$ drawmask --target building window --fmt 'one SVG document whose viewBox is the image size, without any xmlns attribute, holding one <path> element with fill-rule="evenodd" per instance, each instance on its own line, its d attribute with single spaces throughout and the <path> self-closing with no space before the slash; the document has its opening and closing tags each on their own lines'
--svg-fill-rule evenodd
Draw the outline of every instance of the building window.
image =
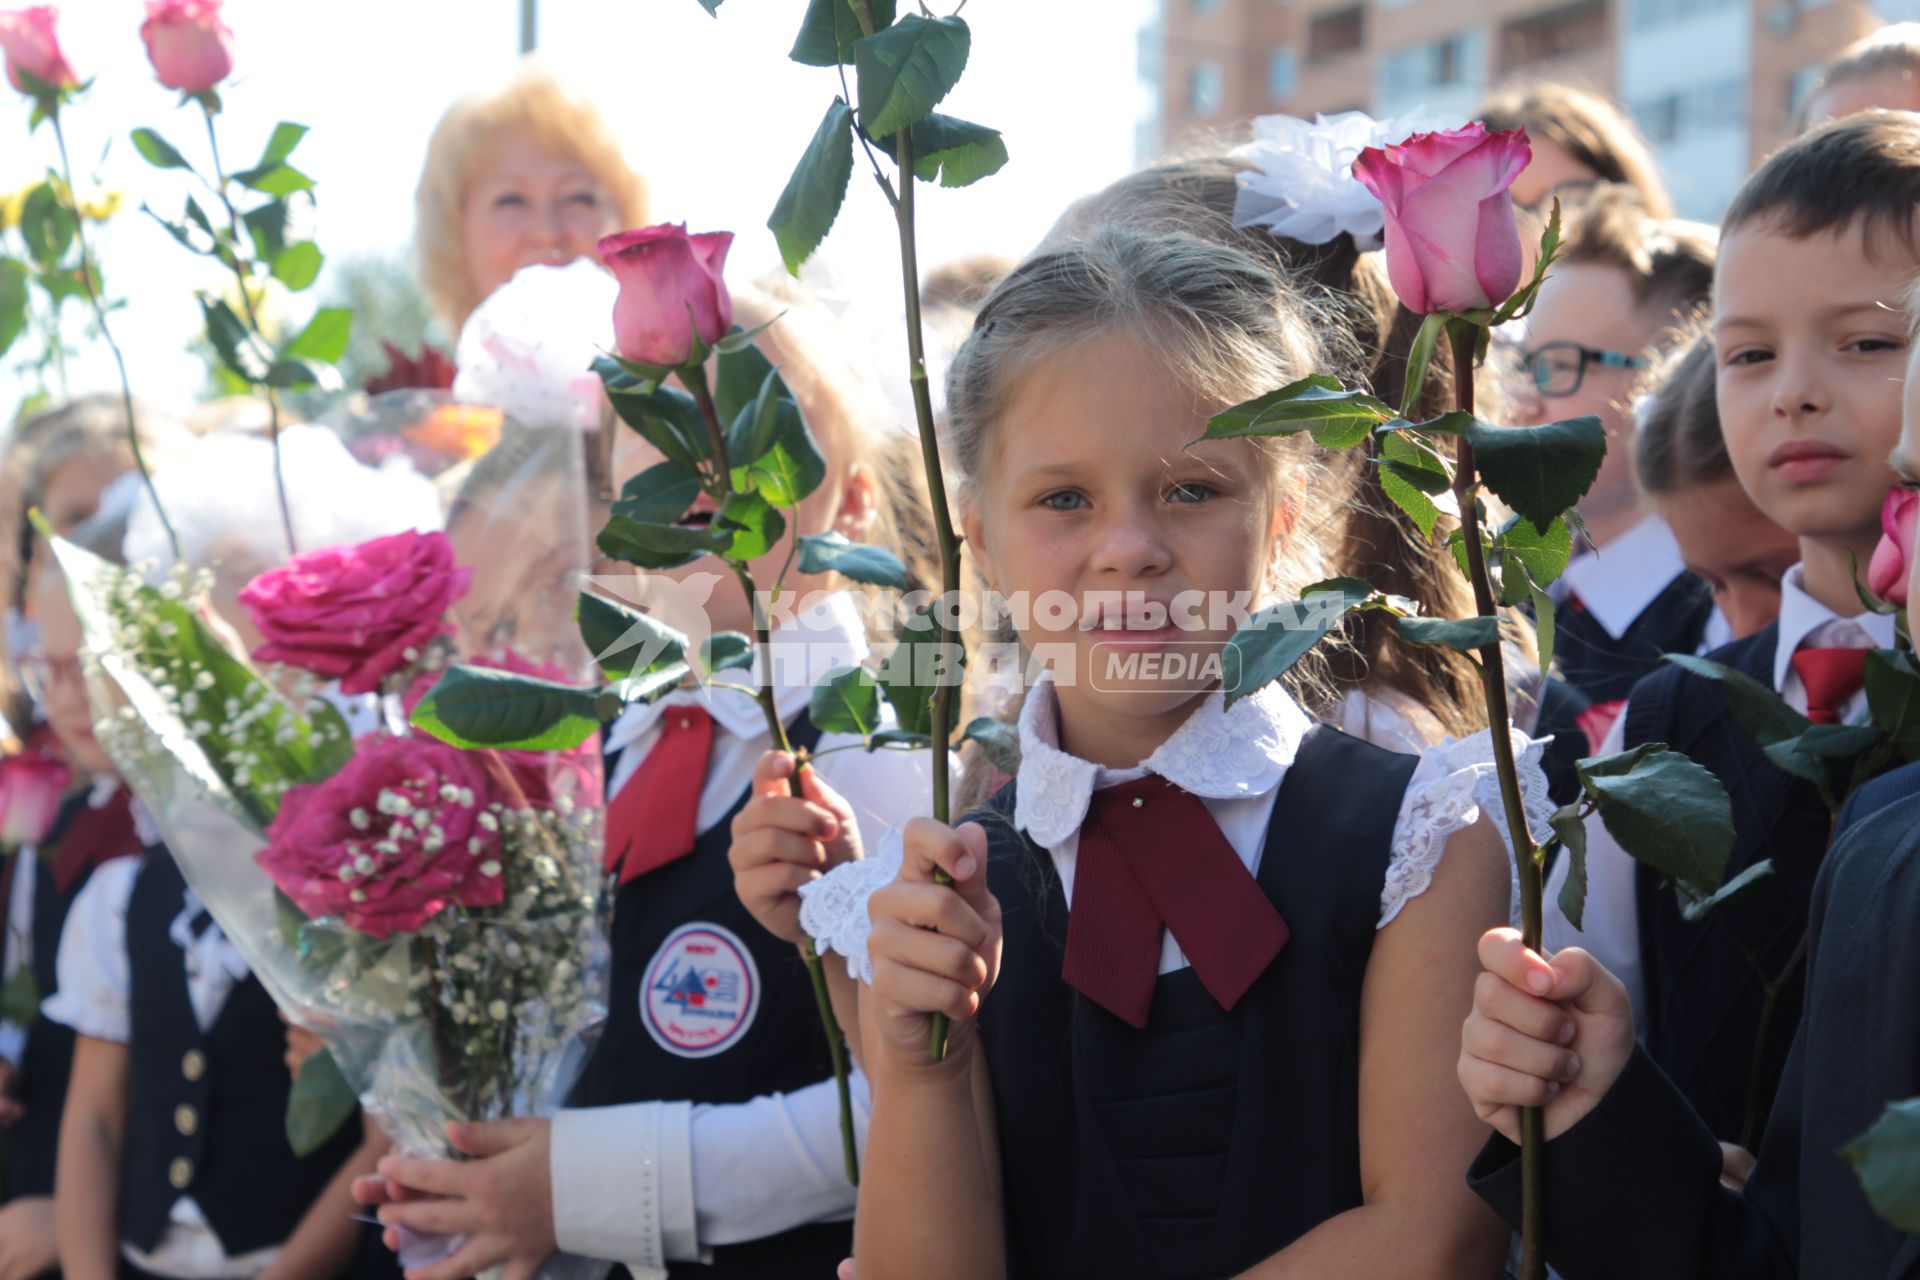
<svg viewBox="0 0 1920 1280">
<path fill-rule="evenodd" d="M 1222 68 L 1218 62 L 1208 61 L 1196 64 L 1190 71 L 1188 85 L 1188 108 L 1195 117 L 1209 117 L 1219 112 L 1222 106 L 1224 89 Z"/>
<path fill-rule="evenodd" d="M 1656 27 L 1735 7 L 1745 7 L 1743 0 L 1631 0 L 1629 15 L 1631 25 L 1636 28 Z"/>
<path fill-rule="evenodd" d="M 1469 30 L 1438 40 L 1393 51 L 1382 57 L 1377 68 L 1376 90 L 1381 110 L 1388 113 L 1427 101 L 1429 97 L 1442 91 L 1473 86 L 1482 78 L 1482 41 L 1478 30 Z"/>
<path fill-rule="evenodd" d="M 1651 142 L 1658 144 L 1679 144 L 1695 134 L 1742 127 L 1746 120 L 1746 83 L 1739 78 L 1706 84 L 1687 86 L 1662 95 L 1634 101 L 1630 110 Z"/>
<path fill-rule="evenodd" d="M 1212 13 L 1220 8 L 1221 0 L 1190 0 L 1192 11 L 1197 15 L 1204 16 Z"/>
<path fill-rule="evenodd" d="M 1298 57 L 1294 50 L 1288 47 L 1283 47 L 1273 51 L 1270 56 L 1268 68 L 1268 93 L 1271 100 L 1282 104 L 1292 98 L 1296 88 Z"/>
<path fill-rule="evenodd" d="M 1307 54 L 1309 60 L 1317 60 L 1359 50 L 1364 43 L 1365 9 L 1359 4 L 1347 8 L 1320 13 L 1311 18 L 1308 31 Z"/>
</svg>

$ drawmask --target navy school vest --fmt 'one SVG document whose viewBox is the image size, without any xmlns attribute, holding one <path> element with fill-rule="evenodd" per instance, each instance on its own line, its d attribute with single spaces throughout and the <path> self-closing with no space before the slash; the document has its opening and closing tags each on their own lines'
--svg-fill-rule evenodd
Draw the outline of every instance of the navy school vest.
<svg viewBox="0 0 1920 1280">
<path fill-rule="evenodd" d="M 1159 977 L 1146 1028 L 1138 1031 L 1069 988 L 1061 978 L 1068 907 L 1050 856 L 1011 826 L 1015 784 L 1005 787 L 976 819 L 989 830 L 989 884 L 1002 907 L 1005 947 L 1000 979 L 980 1012 L 980 1038 L 992 1078 L 1001 1150 L 1010 1277 L 1019 1280 L 1134 1277 L 1185 1280 L 1234 1274 L 1277 1252 L 1322 1221 L 1362 1204 L 1358 1142 L 1359 998 L 1381 910 L 1381 896 L 1400 802 L 1417 761 L 1323 727 L 1312 730 L 1279 786 L 1257 880 L 1292 932 L 1282 952 L 1230 1014 L 1220 1009 L 1190 968 Z"/>
<path fill-rule="evenodd" d="M 135 879 L 127 912 L 126 943 L 131 972 L 129 1094 L 120 1201 L 121 1237 L 143 1251 L 151 1251 L 167 1229 L 171 1208 L 182 1195 L 194 1198 L 229 1257 L 248 1253 L 284 1242 L 361 1138 L 360 1125 L 350 1122 L 317 1151 L 302 1159 L 292 1154 L 284 1124 L 292 1078 L 284 1062 L 285 1029 L 259 980 L 250 976 L 232 989 L 211 1029 L 201 1032 L 189 997 L 184 955 L 169 933 L 183 905 L 184 880 L 164 846 L 149 851 Z"/>
<path fill-rule="evenodd" d="M 745 790 L 724 817 L 697 837 L 693 853 L 628 882 L 615 897 L 608 1020 L 568 1105 L 592 1107 L 659 1099 L 714 1104 L 742 1103 L 766 1094 L 792 1091 L 831 1077 L 832 1067 L 809 978 L 797 948 L 763 930 L 736 897 L 728 855 L 731 822 L 750 796 Z M 829 1277 L 852 1250 L 851 1224 L 810 1224 L 765 1239 L 715 1248 L 713 1265 L 674 1262 L 671 1276 L 740 1280 L 774 1280 L 813 1275 Z M 788 726 L 788 738 L 796 749 L 816 746 L 821 734 L 803 713 Z"/>
<path fill-rule="evenodd" d="M 5 1133 L 5 1198 L 52 1194 L 59 1128 L 73 1055 L 74 1033 L 64 1025 L 41 1016 L 30 1025 L 15 1090 L 25 1108 L 22 1118 Z M 60 936 L 72 903 L 91 875 L 92 862 L 63 893 L 45 858 L 17 854 L 14 874 L 34 876 L 31 953 L 21 959 L 31 968 L 39 997 L 43 1000 L 57 992 L 57 959 Z M 65 800 L 45 844 L 54 846 L 88 804 L 88 794 L 84 789 Z M 15 942 L 9 934 L 1 945 L 10 950 Z M 130 855 L 135 849 L 112 851 Z M 0 903 L 0 916 L 6 912 L 6 904 Z"/>
<path fill-rule="evenodd" d="M 1602 703 L 1626 698 L 1639 680 L 1660 667 L 1664 653 L 1696 653 L 1714 609 L 1710 590 L 1700 578 L 1684 571 L 1669 583 L 1616 640 L 1590 612 L 1570 598 L 1556 608 L 1554 658 L 1556 672 L 1591 702 Z"/>
<path fill-rule="evenodd" d="M 1707 768 L 1721 781 L 1731 800 L 1736 839 L 1725 874 L 1730 878 L 1762 859 L 1772 858 L 1775 872 L 1738 905 L 1717 910 L 1722 921 L 1683 919 L 1673 892 L 1644 864 L 1634 869 L 1647 1024 L 1644 1037 L 1649 1051 L 1720 1140 L 1738 1142 L 1748 1106 L 1750 1073 L 1764 1000 L 1761 985 L 1728 935 L 1729 930 L 1762 961 L 1769 975 L 1779 975 L 1806 932 L 1812 889 L 1829 841 L 1831 817 L 1815 786 L 1778 769 L 1734 718 L 1717 684 L 1670 665 L 1635 686 L 1626 718 L 1625 746 L 1664 742 Z M 1767 1115 L 1801 1017 L 1805 964 L 1798 966 L 1777 1003 L 1762 1063 L 1760 1115 Z M 1778 624 L 1714 651 L 1710 657 L 1772 687 Z"/>
</svg>

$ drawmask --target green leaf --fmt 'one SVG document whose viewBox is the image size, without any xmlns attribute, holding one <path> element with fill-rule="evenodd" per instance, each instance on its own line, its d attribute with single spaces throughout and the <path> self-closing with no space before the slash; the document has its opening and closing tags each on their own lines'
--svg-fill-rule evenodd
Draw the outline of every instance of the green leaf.
<svg viewBox="0 0 1920 1280">
<path fill-rule="evenodd" d="M 1448 491 L 1450 484 L 1446 474 L 1391 458 L 1378 459 L 1378 464 L 1383 470 L 1424 495 L 1438 495 Z"/>
<path fill-rule="evenodd" d="M 732 481 L 736 490 L 756 490 L 773 506 L 789 508 L 796 506 L 825 480 L 826 464 L 797 406 L 790 399 L 777 400 L 777 417 L 773 448 L 748 465 L 732 467 Z"/>
<path fill-rule="evenodd" d="M 777 240 L 787 270 L 795 275 L 824 239 L 834 223 L 844 201 L 853 165 L 853 116 L 846 103 L 837 97 L 826 113 L 778 199 L 767 224 Z"/>
<path fill-rule="evenodd" d="M 637 521 L 617 512 L 611 515 L 597 536 L 597 545 L 607 555 L 645 569 L 666 569 L 680 566 L 706 555 L 719 555 L 733 544 L 733 534 L 718 527 L 683 526 Z"/>
<path fill-rule="evenodd" d="M 964 651 L 955 659 L 937 622 L 928 609 L 917 610 L 902 628 L 897 643 L 880 668 L 881 690 L 894 711 L 900 730 L 928 736 L 933 732 L 932 700 L 938 688 L 959 685 L 964 673 Z"/>
<path fill-rule="evenodd" d="M 947 94 L 964 72 L 970 49 L 970 30 L 960 17 L 927 18 L 910 13 L 888 28 L 854 42 L 861 126 L 870 138 L 905 129 L 924 118 Z"/>
<path fill-rule="evenodd" d="M 692 666 L 684 661 L 667 664 L 627 678 L 620 682 L 617 692 L 622 703 L 651 703 L 682 686 L 692 673 Z"/>
<path fill-rule="evenodd" d="M 935 113 L 914 124 L 911 130 L 915 177 L 924 182 L 937 180 L 946 188 L 965 187 L 1000 170 L 1010 158 L 1000 131 L 960 119 Z M 875 146 L 897 161 L 897 133 L 887 133 L 874 139 Z"/>
<path fill-rule="evenodd" d="M 1558 897 L 1558 904 L 1563 914 L 1576 929 L 1583 929 L 1584 905 L 1588 890 L 1587 853 L 1584 806 L 1579 800 L 1557 809 L 1549 818 L 1549 824 L 1561 843 L 1568 858 L 1568 874 Z"/>
<path fill-rule="evenodd" d="M 0 355 L 4 355 L 25 328 L 29 317 L 29 296 L 27 272 L 21 264 L 9 258 L 0 258 Z"/>
<path fill-rule="evenodd" d="M 709 15 L 717 18 L 717 11 L 723 0 L 697 0 L 701 7 L 707 11 Z"/>
<path fill-rule="evenodd" d="M 1874 1124 L 1840 1152 L 1852 1165 L 1875 1212 L 1898 1230 L 1911 1234 L 1920 1234 L 1920 1097 L 1889 1103 Z"/>
<path fill-rule="evenodd" d="M 1538 670 L 1545 672 L 1550 670 L 1556 642 L 1556 618 L 1555 603 L 1547 593 L 1537 585 L 1532 585 L 1531 594 L 1535 617 Z"/>
<path fill-rule="evenodd" d="M 753 341 L 747 340 L 729 348 L 727 344 L 746 335 L 737 329 L 716 346 L 711 392 L 719 418 L 726 423 L 736 425 L 743 409 L 757 402 L 768 375 L 779 377 L 773 365 Z M 730 458 L 735 448 L 733 428 L 730 424 L 728 438 Z M 784 384 L 779 382 L 775 394 L 792 399 Z"/>
<path fill-rule="evenodd" d="M 1020 763 L 1020 747 L 1018 730 L 1014 725 L 984 715 L 969 722 L 963 734 L 963 740 L 978 743 L 982 753 L 992 765 L 1010 776 L 1017 775 Z"/>
<path fill-rule="evenodd" d="M 810 0 L 802 28 L 789 55 L 792 60 L 807 66 L 828 67 L 854 62 L 854 45 L 864 34 L 848 0 Z M 895 15 L 895 0 L 869 0 L 871 17 L 877 31 L 892 27 Z"/>
<path fill-rule="evenodd" d="M 233 179 L 249 189 L 271 197 L 284 198 L 299 192 L 311 190 L 314 184 L 309 176 L 285 163 L 250 169 L 232 175 Z"/>
<path fill-rule="evenodd" d="M 136 150 L 151 165 L 160 169 L 191 169 L 190 165 L 183 155 L 154 130 L 142 127 L 134 129 L 131 134 L 131 139 Z"/>
<path fill-rule="evenodd" d="M 241 215 L 254 247 L 254 256 L 262 261 L 273 262 L 287 246 L 287 233 L 291 210 L 284 200 L 273 200 Z M 198 224 L 207 225 L 207 219 L 195 201 L 188 199 L 189 216 L 196 216 Z"/>
<path fill-rule="evenodd" d="M 22 1028 L 30 1027 L 39 1018 L 40 993 L 32 965 L 22 963 L 0 991 L 0 1018 Z M 16 874 L 22 873 L 17 866 Z"/>
<path fill-rule="evenodd" d="M 1696 675 L 1719 683 L 1737 722 L 1763 746 L 1798 738 L 1812 725 L 1808 718 L 1792 709 L 1776 691 L 1739 671 L 1720 663 L 1691 655 L 1667 654 L 1663 659 Z"/>
<path fill-rule="evenodd" d="M 44 182 L 37 185 L 30 191 L 21 207 L 19 229 L 33 261 L 44 266 L 56 265 L 74 241 L 76 227 L 73 213 L 59 197 L 52 183 Z"/>
<path fill-rule="evenodd" d="M 293 292 L 302 292 L 314 283 L 324 262 L 324 256 L 317 245 L 309 240 L 287 246 L 271 259 L 271 274 Z"/>
<path fill-rule="evenodd" d="M 1707 893 L 1720 886 L 1733 842 L 1731 807 L 1724 789 L 1713 773 L 1663 744 L 1650 743 L 1611 756 L 1582 759 L 1575 766 L 1583 786 L 1612 838 L 1629 854 L 1666 877 Z"/>
<path fill-rule="evenodd" d="M 731 534 L 730 545 L 721 553 L 728 559 L 739 562 L 751 561 L 764 555 L 782 538 L 786 525 L 784 517 L 758 491 L 734 493 L 728 496 L 714 517 L 713 527 Z"/>
<path fill-rule="evenodd" d="M 352 310 L 344 307 L 319 308 L 303 330 L 280 353 L 280 358 L 336 364 L 346 352 L 351 333 Z"/>
<path fill-rule="evenodd" d="M 852 581 L 906 590 L 913 586 L 910 572 L 904 563 L 891 552 L 876 546 L 852 542 L 835 530 L 816 535 L 804 535 L 799 538 L 799 571 L 807 574 L 834 572 Z"/>
<path fill-rule="evenodd" d="M 1508 560 L 1518 560 L 1525 565 L 1527 576 L 1535 586 L 1544 587 L 1559 578 L 1570 562 L 1573 546 L 1572 533 L 1564 518 L 1557 518 L 1543 532 L 1526 519 L 1516 518 L 1506 523 L 1495 537 L 1495 545 Z"/>
<path fill-rule="evenodd" d="M 1514 510 L 1544 532 L 1568 509 L 1576 505 L 1596 479 L 1606 452 L 1605 431 L 1598 417 L 1590 416 L 1529 427 L 1503 427 L 1475 421 L 1465 429 L 1482 482 Z"/>
<path fill-rule="evenodd" d="M 710 676 L 727 670 L 751 668 L 754 660 L 754 646 L 751 637 L 739 632 L 715 632 L 702 644 L 699 657 L 701 668 Z"/>
<path fill-rule="evenodd" d="M 612 513 L 637 522 L 652 524 L 672 524 L 686 516 L 701 492 L 700 477 L 670 461 L 651 466 L 626 482 L 611 509 Z"/>
<path fill-rule="evenodd" d="M 285 162 L 309 131 L 307 126 L 284 121 L 277 124 L 255 167 L 259 169 L 267 169 Z"/>
<path fill-rule="evenodd" d="M 879 722 L 880 690 L 874 673 L 862 666 L 841 668 L 814 685 L 811 695 L 809 719 L 822 732 L 847 734 L 865 739 L 875 731 Z"/>
<path fill-rule="evenodd" d="M 1397 620 L 1398 634 L 1410 643 L 1442 646 L 1469 653 L 1499 641 L 1499 619 L 1483 616 L 1459 619 L 1404 617 Z"/>
<path fill-rule="evenodd" d="M 1439 509 L 1427 494 L 1432 481 L 1417 483 L 1402 475 L 1402 468 L 1427 472 L 1439 478 L 1444 489 L 1446 477 L 1429 456 L 1403 432 L 1381 432 L 1379 436 L 1382 465 L 1380 481 L 1383 492 L 1420 528 L 1424 537 L 1431 539 L 1440 514 Z"/>
<path fill-rule="evenodd" d="M 1896 650 L 1873 650 L 1866 655 L 1864 670 L 1864 684 L 1872 721 L 1887 733 L 1895 749 L 1906 759 L 1920 759 L 1920 669 L 1910 654 Z"/>
<path fill-rule="evenodd" d="M 1683 918 L 1689 922 L 1698 922 L 1714 909 L 1734 905 L 1749 895 L 1758 884 L 1775 873 L 1771 858 L 1753 865 L 1729 880 L 1711 894 L 1702 895 L 1684 882 L 1676 882 Z"/>
<path fill-rule="evenodd" d="M 457 665 L 446 670 L 411 715 L 412 724 L 444 742 L 463 748 L 494 748 L 545 751 L 569 750 L 593 738 L 600 725 L 597 691 L 494 669 Z"/>
<path fill-rule="evenodd" d="M 580 633 L 595 662 L 613 679 L 627 679 L 637 669 L 644 673 L 684 661 L 688 637 L 636 607 L 593 593 L 581 592 L 576 613 Z"/>
<path fill-rule="evenodd" d="M 285 1122 L 286 1136 L 295 1156 L 306 1157 L 324 1146 L 354 1115 L 358 1107 L 358 1100 L 330 1051 L 323 1048 L 303 1062 L 289 1093 Z"/>
<path fill-rule="evenodd" d="M 1371 587 L 1358 579 L 1342 578 L 1308 588 L 1300 601 L 1279 603 L 1258 611 L 1228 640 L 1222 652 L 1222 685 L 1228 706 L 1279 678 L 1352 610 L 1372 597 Z"/>
<path fill-rule="evenodd" d="M 620 419 L 651 444 L 669 461 L 692 473 L 711 452 L 707 431 L 696 402 L 688 394 L 671 387 L 649 385 L 605 359 L 595 361 L 594 370 L 600 373 L 608 398 Z"/>
<path fill-rule="evenodd" d="M 1445 317 L 1435 312 L 1425 317 L 1408 353 L 1403 396 L 1400 414 L 1403 418 L 1411 418 L 1420 400 L 1426 377 L 1438 340 L 1445 328 Z"/>
<path fill-rule="evenodd" d="M 1337 379 L 1327 375 L 1312 375 L 1212 416 L 1202 439 L 1216 439 L 1293 434 L 1309 430 L 1323 447 L 1336 448 L 1355 444 L 1394 415 L 1387 405 L 1362 391 L 1342 389 Z"/>
<path fill-rule="evenodd" d="M 736 467 L 747 465 L 765 456 L 773 446 L 779 421 L 779 400 L 785 388 L 777 372 L 769 369 L 754 399 L 741 407 L 732 419 L 726 435 L 726 449 L 730 465 Z"/>
<path fill-rule="evenodd" d="M 249 385 L 265 384 L 271 367 L 269 353 L 225 300 L 203 294 L 199 299 L 209 340 L 225 368 Z"/>
</svg>

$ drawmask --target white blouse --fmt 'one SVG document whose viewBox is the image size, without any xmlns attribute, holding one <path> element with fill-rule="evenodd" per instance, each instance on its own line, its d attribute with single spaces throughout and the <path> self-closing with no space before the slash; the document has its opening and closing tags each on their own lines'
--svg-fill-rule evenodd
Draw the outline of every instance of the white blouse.
<svg viewBox="0 0 1920 1280">
<path fill-rule="evenodd" d="M 1177 730 L 1137 767 L 1115 770 L 1072 756 L 1058 746 L 1056 700 L 1050 676 L 1044 675 L 1029 692 L 1019 720 L 1021 755 L 1013 824 L 1050 853 L 1070 909 L 1079 833 L 1094 791 L 1155 774 L 1200 797 L 1244 865 L 1257 876 L 1278 787 L 1314 723 L 1279 685 L 1270 685 L 1227 708 L 1219 691 L 1209 695 Z M 1401 801 L 1382 891 L 1379 928 L 1391 923 L 1405 904 L 1428 888 L 1450 837 L 1488 815 L 1505 836 L 1506 829 L 1488 730 L 1459 741 L 1448 740 L 1423 752 Z M 872 858 L 844 865 L 802 889 L 801 923 L 820 946 L 845 956 L 850 976 L 870 982 L 868 898 L 897 876 L 903 856 L 898 838 L 884 843 Z M 1536 740 L 1510 727 L 1528 821 L 1537 842 L 1550 837 L 1548 818 L 1554 809 L 1539 762 L 1551 739 Z M 1187 961 L 1170 933 L 1163 935 L 1160 973 L 1186 968 Z"/>
</svg>

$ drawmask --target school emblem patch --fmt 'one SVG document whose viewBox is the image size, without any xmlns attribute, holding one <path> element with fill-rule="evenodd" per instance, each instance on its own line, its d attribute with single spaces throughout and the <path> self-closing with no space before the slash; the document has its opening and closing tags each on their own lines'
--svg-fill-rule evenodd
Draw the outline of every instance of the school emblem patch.
<svg viewBox="0 0 1920 1280">
<path fill-rule="evenodd" d="M 751 953 L 734 933 L 714 923 L 692 922 L 673 931 L 649 963 L 639 994 L 641 1020 L 656 1043 L 670 1053 L 687 1058 L 703 1058 L 719 1054 L 742 1040 L 755 1018 L 760 991 L 759 977 Z"/>
</svg>

